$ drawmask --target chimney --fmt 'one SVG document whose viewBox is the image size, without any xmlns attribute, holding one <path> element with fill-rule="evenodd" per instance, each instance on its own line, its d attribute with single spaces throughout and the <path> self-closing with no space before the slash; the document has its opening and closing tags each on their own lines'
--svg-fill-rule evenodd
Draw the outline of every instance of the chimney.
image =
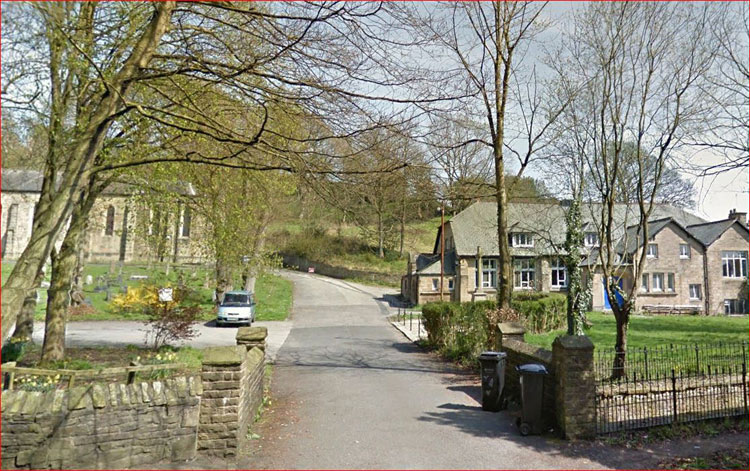
<svg viewBox="0 0 750 471">
<path fill-rule="evenodd" d="M 743 224 L 747 224 L 747 213 L 743 212 L 739 212 L 738 213 L 736 209 L 730 209 L 728 218 L 730 219 L 734 219 L 738 221 Z"/>
</svg>

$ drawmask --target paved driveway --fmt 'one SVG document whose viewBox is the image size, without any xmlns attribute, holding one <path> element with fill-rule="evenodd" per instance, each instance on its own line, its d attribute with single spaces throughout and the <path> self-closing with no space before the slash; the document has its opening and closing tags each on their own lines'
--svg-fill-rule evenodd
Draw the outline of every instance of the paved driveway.
<svg viewBox="0 0 750 471">
<path fill-rule="evenodd" d="M 262 438 L 256 441 L 254 456 L 238 466 L 281 469 L 302 468 L 428 468 L 550 468 L 567 469 L 600 468 L 608 465 L 566 453 L 567 447 L 541 437 L 520 437 L 509 413 L 483 413 L 477 399 L 479 391 L 474 376 L 456 371 L 416 347 L 386 321 L 387 305 L 377 300 L 380 296 L 377 289 L 305 274 L 291 274 L 294 283 L 294 326 L 278 355 L 272 387 L 274 403 L 257 432 Z"/>
<path fill-rule="evenodd" d="M 146 341 L 146 327 L 142 322 L 134 321 L 85 321 L 81 322 L 69 322 L 66 327 L 66 346 L 91 346 L 114 345 L 144 345 Z M 218 327 L 212 322 L 196 325 L 198 336 L 187 342 L 181 342 L 197 348 L 213 346 L 224 346 L 236 344 L 237 327 Z M 267 351 L 272 361 L 289 333 L 292 321 L 281 321 L 255 322 L 252 326 L 264 326 L 268 328 Z M 40 344 L 43 342 L 44 323 L 35 323 L 33 335 L 34 341 Z"/>
</svg>

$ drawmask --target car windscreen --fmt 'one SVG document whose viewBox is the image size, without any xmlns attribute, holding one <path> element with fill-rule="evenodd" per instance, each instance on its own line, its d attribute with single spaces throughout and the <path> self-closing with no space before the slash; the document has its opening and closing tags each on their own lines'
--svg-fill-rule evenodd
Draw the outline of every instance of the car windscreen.
<svg viewBox="0 0 750 471">
<path fill-rule="evenodd" d="M 243 306 L 251 304 L 251 296 L 244 294 L 235 294 L 229 293 L 226 294 L 222 303 L 220 304 L 223 306 Z"/>
</svg>

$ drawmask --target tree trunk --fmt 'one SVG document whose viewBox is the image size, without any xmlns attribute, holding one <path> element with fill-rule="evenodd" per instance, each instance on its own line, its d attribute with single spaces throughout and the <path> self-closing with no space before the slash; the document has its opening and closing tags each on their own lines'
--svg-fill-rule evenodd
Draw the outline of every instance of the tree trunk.
<svg viewBox="0 0 750 471">
<path fill-rule="evenodd" d="M 127 249 L 128 232 L 128 228 L 129 208 L 125 206 L 123 214 L 123 218 L 120 238 L 119 253 L 119 260 L 121 263 L 125 261 Z"/>
<path fill-rule="evenodd" d="M 378 216 L 378 257 L 382 259 L 384 256 L 384 236 L 383 231 L 384 233 L 382 215 L 379 211 Z"/>
<path fill-rule="evenodd" d="M 626 362 L 627 340 L 628 319 L 629 317 L 624 311 L 619 314 L 615 314 L 616 322 L 616 333 L 615 356 L 612 368 L 612 379 L 623 378 L 626 374 Z"/>
<path fill-rule="evenodd" d="M 31 340 L 33 329 L 34 316 L 37 303 L 37 289 L 32 289 L 24 300 L 21 311 L 18 316 L 13 334 L 12 335 L 13 338 L 26 338 Z"/>
<path fill-rule="evenodd" d="M 64 359 L 65 345 L 65 325 L 71 298 L 71 292 L 78 262 L 80 248 L 88 219 L 95 200 L 103 186 L 95 188 L 93 182 L 89 187 L 88 193 L 82 195 L 75 207 L 71 216 L 71 221 L 58 254 L 53 251 L 50 286 L 48 293 L 45 323 L 45 334 L 41 358 L 42 362 L 60 361 Z"/>
<path fill-rule="evenodd" d="M 405 230 L 406 206 L 405 197 L 402 201 L 402 209 L 400 225 L 400 240 L 399 257 L 403 257 Z"/>
<path fill-rule="evenodd" d="M 220 304 L 224 297 L 225 293 L 231 289 L 231 280 L 229 271 L 225 263 L 219 259 L 216 260 L 216 276 L 215 299 L 216 306 Z"/>
</svg>

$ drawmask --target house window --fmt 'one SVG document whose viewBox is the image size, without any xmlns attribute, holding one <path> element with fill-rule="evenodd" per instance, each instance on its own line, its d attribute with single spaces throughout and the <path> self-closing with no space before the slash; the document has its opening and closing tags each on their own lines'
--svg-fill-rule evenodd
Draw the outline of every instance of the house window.
<svg viewBox="0 0 750 471">
<path fill-rule="evenodd" d="M 722 264 L 723 276 L 729 278 L 744 278 L 748 276 L 747 263 L 747 256 L 748 252 L 744 251 L 722 251 Z"/>
<path fill-rule="evenodd" d="M 182 237 L 190 237 L 191 216 L 191 212 L 189 207 L 185 207 L 183 214 L 182 220 L 181 233 Z"/>
<path fill-rule="evenodd" d="M 114 234 L 114 229 L 115 209 L 111 204 L 107 209 L 106 216 L 105 235 L 110 236 Z"/>
<path fill-rule="evenodd" d="M 653 273 L 653 278 L 652 291 L 663 291 L 664 287 L 664 274 L 662 273 Z"/>
<path fill-rule="evenodd" d="M 534 259 L 530 258 L 518 258 L 514 260 L 514 287 L 520 289 L 534 289 L 534 282 L 535 268 Z"/>
<path fill-rule="evenodd" d="M 668 273 L 667 276 L 667 291 L 670 292 L 674 292 L 675 290 L 675 277 L 674 273 Z"/>
<path fill-rule="evenodd" d="M 554 288 L 563 288 L 567 286 L 567 269 L 564 264 L 562 259 L 558 258 L 554 258 L 551 263 L 551 286 Z"/>
<path fill-rule="evenodd" d="M 658 244 L 648 244 L 647 247 L 647 258 L 658 258 Z"/>
<path fill-rule="evenodd" d="M 448 289 L 449 291 L 453 291 L 454 289 L 454 279 L 449 279 L 448 282 Z"/>
<path fill-rule="evenodd" d="M 725 299 L 724 304 L 725 314 L 748 314 L 748 304 L 747 300 L 733 299 Z"/>
<path fill-rule="evenodd" d="M 484 288 L 496 288 L 497 262 L 495 259 L 482 259 L 482 271 L 481 286 Z"/>
<path fill-rule="evenodd" d="M 701 285 L 699 284 L 690 284 L 689 287 L 689 296 L 691 300 L 699 300 L 702 298 L 701 291 Z"/>
<path fill-rule="evenodd" d="M 533 247 L 534 245 L 533 238 L 532 234 L 526 233 L 513 233 L 511 237 L 511 245 L 514 247 Z"/>
<path fill-rule="evenodd" d="M 586 232 L 584 236 L 584 245 L 587 247 L 598 247 L 599 245 L 599 237 L 597 233 L 595 232 Z"/>
<path fill-rule="evenodd" d="M 642 276 L 641 291 L 646 292 L 650 291 L 649 290 L 649 275 L 645 273 Z"/>
<path fill-rule="evenodd" d="M 687 244 L 680 244 L 680 258 L 683 259 L 687 259 L 691 258 L 691 253 L 690 246 Z"/>
<path fill-rule="evenodd" d="M 432 290 L 434 291 L 438 291 L 439 289 L 439 279 L 433 278 L 432 281 Z"/>
</svg>

